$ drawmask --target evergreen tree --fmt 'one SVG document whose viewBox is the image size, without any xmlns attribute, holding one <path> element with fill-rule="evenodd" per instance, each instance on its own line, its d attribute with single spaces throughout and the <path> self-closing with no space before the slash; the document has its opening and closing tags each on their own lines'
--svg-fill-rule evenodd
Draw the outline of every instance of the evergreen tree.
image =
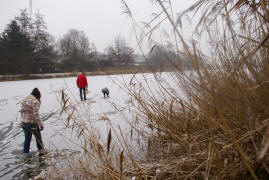
<svg viewBox="0 0 269 180">
<path fill-rule="evenodd" d="M 31 57 L 33 52 L 33 46 L 32 42 L 27 35 L 27 34 L 24 33 L 22 29 L 18 24 L 16 20 L 12 20 L 10 24 L 8 24 L 2 35 L 1 47 L 2 53 L 2 70 L 6 73 L 22 73 L 26 74 L 30 72 L 30 67 L 32 59 Z"/>
<path fill-rule="evenodd" d="M 47 30 L 46 24 L 42 15 L 38 13 L 37 12 L 35 21 L 33 22 L 34 34 L 33 36 L 34 38 L 35 51 L 41 51 L 49 48 L 49 34 L 50 33 L 46 32 L 46 28 Z"/>
<path fill-rule="evenodd" d="M 17 16 L 9 23 L 4 31 L 0 40 L 0 52 L 1 56 L 0 61 L 0 65 L 1 73 L 9 74 L 7 73 L 15 74 L 22 73 L 26 74 L 39 72 L 39 70 L 43 68 L 44 64 L 47 66 L 52 66 L 47 64 L 49 62 L 48 59 L 54 56 L 54 49 L 53 45 L 50 45 L 50 36 L 46 29 L 46 24 L 41 14 L 37 13 L 34 20 L 30 18 L 26 10 L 21 10 L 19 16 Z M 46 63 L 42 63 L 43 59 L 47 60 Z"/>
<path fill-rule="evenodd" d="M 24 10 L 20 10 L 20 12 L 19 16 L 17 16 L 16 15 L 15 20 L 21 28 L 22 33 L 23 33 L 28 36 L 32 41 L 33 35 L 32 36 L 33 32 L 33 25 L 32 21 L 27 12 L 25 8 Z"/>
</svg>

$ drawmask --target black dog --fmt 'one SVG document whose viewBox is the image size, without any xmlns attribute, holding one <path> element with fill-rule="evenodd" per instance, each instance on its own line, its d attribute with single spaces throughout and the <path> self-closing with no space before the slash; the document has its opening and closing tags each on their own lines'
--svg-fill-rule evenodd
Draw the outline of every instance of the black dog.
<svg viewBox="0 0 269 180">
<path fill-rule="evenodd" d="M 105 99 L 106 96 L 109 97 L 109 91 L 107 87 L 106 87 L 102 89 L 102 93 L 103 93 Z"/>
</svg>

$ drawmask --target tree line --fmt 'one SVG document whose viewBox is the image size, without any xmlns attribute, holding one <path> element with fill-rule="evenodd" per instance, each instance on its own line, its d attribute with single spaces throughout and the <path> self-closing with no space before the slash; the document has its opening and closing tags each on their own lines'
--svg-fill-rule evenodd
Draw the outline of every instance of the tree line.
<svg viewBox="0 0 269 180">
<path fill-rule="evenodd" d="M 20 10 L 20 14 L 14 18 L 7 24 L 5 29 L 0 35 L 0 70 L 1 74 L 18 74 L 41 73 L 66 72 L 75 71 L 88 71 L 103 70 L 106 68 L 124 68 L 133 65 L 133 60 L 134 50 L 130 47 L 128 45 L 125 40 L 118 35 L 115 39 L 113 43 L 108 46 L 103 53 L 98 52 L 94 43 L 90 43 L 88 38 L 84 32 L 75 29 L 71 29 L 58 40 L 56 41 L 50 33 L 48 33 L 46 23 L 44 20 L 44 16 L 39 13 L 36 13 L 34 18 L 30 18 L 29 15 L 26 10 Z"/>
</svg>

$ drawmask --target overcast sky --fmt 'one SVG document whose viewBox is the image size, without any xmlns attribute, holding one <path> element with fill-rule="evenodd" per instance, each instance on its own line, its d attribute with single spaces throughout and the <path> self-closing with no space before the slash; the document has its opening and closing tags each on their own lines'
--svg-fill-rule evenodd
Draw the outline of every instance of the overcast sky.
<svg viewBox="0 0 269 180">
<path fill-rule="evenodd" d="M 125 14 L 123 14 L 124 9 L 120 0 L 32 0 L 32 10 L 33 14 L 38 11 L 45 16 L 45 21 L 47 24 L 48 32 L 58 39 L 73 28 L 84 31 L 92 44 L 92 41 L 96 46 L 98 51 L 103 51 L 108 45 L 112 43 L 114 39 L 118 34 L 124 38 L 131 47 L 136 48 L 136 43 L 131 26 L 131 19 Z M 29 9 L 30 0 L 0 0 L 0 32 L 2 33 L 8 23 L 18 14 L 20 9 Z M 143 21 L 148 22 L 152 17 L 152 13 L 156 13 L 161 12 L 151 4 L 150 0 L 126 0 L 138 24 Z M 198 0 L 171 0 L 175 12 L 181 12 Z"/>
</svg>

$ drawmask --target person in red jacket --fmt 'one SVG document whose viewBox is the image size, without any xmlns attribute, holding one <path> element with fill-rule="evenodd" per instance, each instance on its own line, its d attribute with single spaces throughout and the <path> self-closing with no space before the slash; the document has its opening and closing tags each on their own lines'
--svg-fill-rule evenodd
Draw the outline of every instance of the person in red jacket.
<svg viewBox="0 0 269 180">
<path fill-rule="evenodd" d="M 89 87 L 88 86 L 87 79 L 84 74 L 85 73 L 81 73 L 81 75 L 79 75 L 76 82 L 77 82 L 77 86 L 79 89 L 81 101 L 83 101 L 82 92 L 83 90 L 84 100 L 87 100 L 86 95 L 85 88 Z"/>
</svg>

